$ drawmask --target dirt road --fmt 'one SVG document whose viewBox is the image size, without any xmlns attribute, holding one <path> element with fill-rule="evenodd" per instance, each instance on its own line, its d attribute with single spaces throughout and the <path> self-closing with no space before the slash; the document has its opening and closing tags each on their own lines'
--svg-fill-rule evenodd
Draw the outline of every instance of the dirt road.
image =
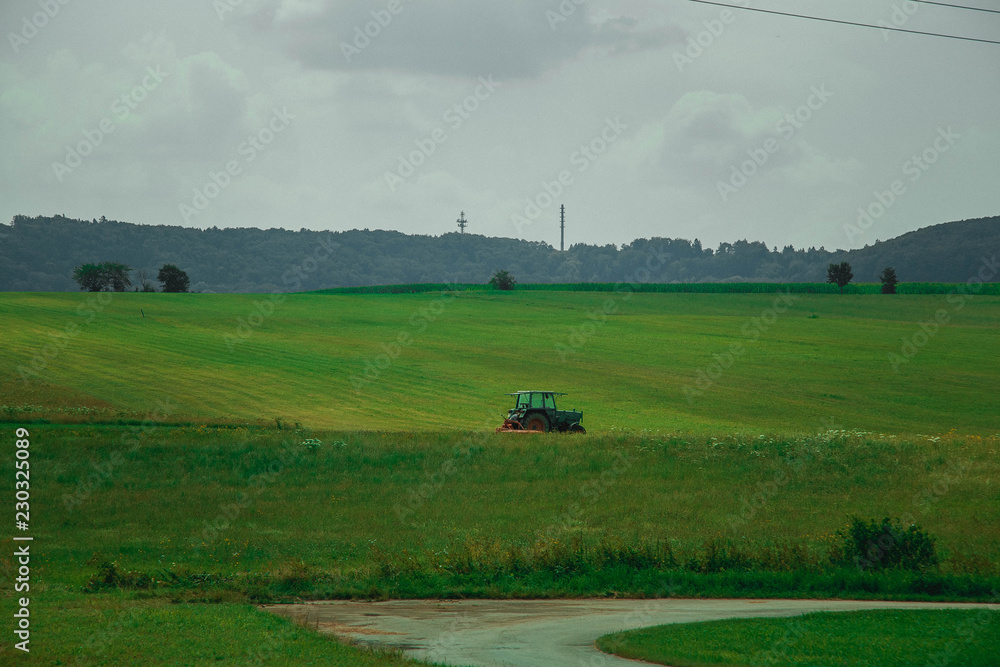
<svg viewBox="0 0 1000 667">
<path fill-rule="evenodd" d="M 411 657 L 449 665 L 495 666 L 633 666 L 639 663 L 603 654 L 592 646 L 596 638 L 606 633 L 652 625 L 741 617 L 772 617 L 791 616 L 816 611 L 843 611 L 867 609 L 969 608 L 988 605 L 862 601 L 686 599 L 631 600 L 590 599 L 584 600 L 501 600 L 350 602 L 337 601 L 287 605 L 267 605 L 263 609 L 303 620 L 316 629 L 360 642 L 399 648 Z"/>
</svg>

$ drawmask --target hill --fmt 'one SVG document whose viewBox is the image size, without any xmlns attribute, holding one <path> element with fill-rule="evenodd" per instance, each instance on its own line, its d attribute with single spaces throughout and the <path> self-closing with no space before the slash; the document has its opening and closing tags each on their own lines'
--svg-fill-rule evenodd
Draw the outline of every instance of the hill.
<svg viewBox="0 0 1000 667">
<path fill-rule="evenodd" d="M 904 272 L 907 281 L 964 282 L 977 272 L 985 260 L 996 262 L 994 258 L 1000 248 L 1000 216 L 973 220 L 941 224 L 920 229 L 880 243 L 847 253 L 847 261 L 851 262 L 856 276 L 876 275 L 884 266 L 893 266 Z M 1000 276 L 994 275 L 991 281 L 1000 281 Z"/>
<path fill-rule="evenodd" d="M 717 249 L 703 248 L 699 240 L 660 238 L 638 239 L 624 246 L 575 244 L 565 253 L 539 242 L 451 233 L 437 237 L 367 229 L 342 232 L 244 228 L 204 230 L 171 226 L 149 226 L 116 221 L 16 216 L 10 225 L 0 225 L 0 291 L 77 291 L 70 272 L 81 263 L 115 260 L 152 274 L 164 263 L 176 264 L 190 274 L 194 291 L 229 292 L 301 291 L 358 285 L 451 282 L 484 284 L 496 269 L 507 268 L 521 283 L 774 281 L 779 282 L 822 282 L 829 262 L 846 260 L 852 263 L 856 281 L 874 281 L 881 268 L 892 265 L 902 281 L 950 282 L 967 280 L 980 266 L 984 252 L 1000 247 L 1000 217 L 939 224 L 855 251 L 828 251 L 824 249 L 770 249 L 763 243 L 744 240 L 721 244 Z"/>
</svg>

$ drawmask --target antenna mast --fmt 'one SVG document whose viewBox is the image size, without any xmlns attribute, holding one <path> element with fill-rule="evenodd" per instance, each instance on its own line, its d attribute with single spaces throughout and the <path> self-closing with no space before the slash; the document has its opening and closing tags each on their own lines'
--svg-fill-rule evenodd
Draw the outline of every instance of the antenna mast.
<svg viewBox="0 0 1000 667">
<path fill-rule="evenodd" d="M 561 221 L 560 228 L 561 232 L 560 241 L 560 251 L 564 251 L 564 240 L 565 218 L 565 206 L 561 204 L 560 211 L 560 215 Z"/>
<path fill-rule="evenodd" d="M 464 230 L 468 223 L 464 216 L 464 211 L 462 211 L 460 217 L 457 222 L 457 224 L 460 229 L 460 233 L 464 234 Z"/>
</svg>

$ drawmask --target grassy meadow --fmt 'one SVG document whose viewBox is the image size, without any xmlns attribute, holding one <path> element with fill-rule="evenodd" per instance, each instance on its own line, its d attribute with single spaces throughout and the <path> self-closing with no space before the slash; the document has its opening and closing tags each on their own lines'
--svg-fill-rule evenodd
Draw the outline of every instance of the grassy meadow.
<svg viewBox="0 0 1000 667">
<path fill-rule="evenodd" d="M 851 435 L 735 437 L 564 435 L 522 436 L 486 433 L 429 434 L 282 431 L 250 428 L 173 427 L 144 431 L 128 427 L 40 426 L 32 429 L 33 529 L 46 580 L 73 588 L 85 587 L 110 561 L 123 582 L 138 574 L 183 588 L 191 575 L 212 574 L 206 582 L 259 600 L 295 593 L 311 597 L 410 597 L 436 591 L 470 596 L 543 594 L 545 587 L 519 577 L 565 573 L 567 592 L 597 594 L 626 590 L 637 569 L 703 574 L 755 571 L 832 573 L 828 559 L 850 517 L 910 517 L 936 537 L 944 573 L 990 575 L 1000 587 L 1000 439 L 953 435 L 934 441 Z M 605 584 L 594 570 L 632 563 Z M 709 559 L 708 552 L 718 545 L 731 550 Z M 916 592 L 898 588 L 900 597 Z"/>
<path fill-rule="evenodd" d="M 658 436 L 647 434 L 524 437 L 478 432 L 437 433 L 339 432 L 250 427 L 37 425 L 30 427 L 32 476 L 32 610 L 38 659 L 121 665 L 161 661 L 183 664 L 405 664 L 397 655 L 375 655 L 330 641 L 253 609 L 251 603 L 333 598 L 472 597 L 765 597 L 990 600 L 1000 588 L 999 438 L 951 435 L 916 438 L 840 433 L 805 436 Z M 865 571 L 832 561 L 851 515 L 909 517 L 934 537 L 941 564 L 922 571 Z M 5 608 L 13 606 L 10 579 L 16 560 L 0 556 Z M 12 481 L 5 477 L 0 488 L 12 496 Z"/>
<path fill-rule="evenodd" d="M 365 654 L 254 611 L 251 602 L 327 597 L 768 596 L 987 600 L 1000 585 L 1000 400 L 997 343 L 1000 297 L 987 295 L 717 294 L 526 291 L 505 293 L 469 293 L 240 295 L 188 294 L 0 294 L 0 421 L 31 430 L 32 596 L 45 661 L 247 663 L 246 645 L 267 646 L 268 637 L 295 638 L 250 658 L 263 664 L 323 663 L 327 650 L 347 664 L 405 664 L 398 656 Z M 917 571 L 861 571 L 836 559 L 850 517 L 912 519 L 935 538 L 940 564 Z M 587 436 L 493 434 L 509 407 L 507 392 L 530 387 L 566 391 L 562 406 L 583 409 Z M 14 604 L 9 578 L 16 563 L 0 555 L 4 610 Z M 150 635 L 162 627 L 159 644 L 132 642 L 121 628 Z M 11 498 L 15 479 L 7 474 L 0 487 Z"/>
</svg>

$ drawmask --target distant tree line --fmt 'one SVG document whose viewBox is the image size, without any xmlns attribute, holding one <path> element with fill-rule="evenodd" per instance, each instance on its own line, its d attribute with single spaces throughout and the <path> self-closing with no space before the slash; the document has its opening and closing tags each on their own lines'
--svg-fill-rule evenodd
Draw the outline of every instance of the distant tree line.
<svg viewBox="0 0 1000 667">
<path fill-rule="evenodd" d="M 936 225 L 854 251 L 830 251 L 823 248 L 771 248 L 759 241 L 741 240 L 707 249 L 700 241 L 660 237 L 636 240 L 622 246 L 575 244 L 562 253 L 546 243 L 454 233 L 431 236 L 365 229 L 340 232 L 243 228 L 206 230 L 158 225 L 140 225 L 110 220 L 76 220 L 60 216 L 31 218 L 17 215 L 9 226 L 0 224 L 0 291 L 68 291 L 81 288 L 74 271 L 95 258 L 105 258 L 128 267 L 180 267 L 192 277 L 187 289 L 198 292 L 288 292 L 347 286 L 416 283 L 486 283 L 500 266 L 521 283 L 642 282 L 824 282 L 829 264 L 850 263 L 855 281 L 875 283 L 884 267 L 891 267 L 908 281 L 964 282 L 982 265 L 984 248 L 1000 247 L 1000 217 Z M 103 289 L 145 289 L 152 276 L 124 273 L 130 281 L 126 286 L 120 267 L 108 281 L 99 270 L 89 269 L 91 279 Z"/>
<path fill-rule="evenodd" d="M 107 261 L 99 264 L 88 263 L 77 266 L 72 273 L 73 279 L 82 291 L 97 292 L 107 291 L 124 292 L 133 286 L 129 273 L 135 269 L 122 262 Z M 158 272 L 158 281 L 162 284 L 162 292 L 189 292 L 190 280 L 186 272 L 171 264 L 164 264 Z M 151 292 L 156 291 L 144 270 L 136 270 L 137 285 L 134 291 Z"/>
</svg>

